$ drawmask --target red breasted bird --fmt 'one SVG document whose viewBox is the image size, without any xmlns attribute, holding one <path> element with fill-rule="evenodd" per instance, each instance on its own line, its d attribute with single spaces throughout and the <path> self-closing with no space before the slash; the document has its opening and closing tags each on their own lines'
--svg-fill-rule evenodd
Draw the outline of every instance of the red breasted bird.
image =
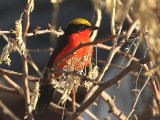
<svg viewBox="0 0 160 120">
<path fill-rule="evenodd" d="M 60 60 L 63 56 L 71 51 L 82 43 L 84 43 L 91 42 L 90 37 L 92 31 L 98 29 L 98 27 L 94 26 L 88 21 L 85 19 L 79 18 L 75 18 L 77 19 L 73 19 L 68 25 L 64 32 L 64 35 L 60 36 L 57 45 L 50 58 L 48 63 L 47 68 L 52 68 L 54 64 Z M 89 65 L 90 61 L 92 56 L 93 50 L 92 46 L 85 46 L 87 47 L 83 47 L 74 52 L 75 53 L 71 55 L 62 61 L 56 66 L 54 67 L 57 69 L 64 69 L 64 68 L 67 64 L 68 60 L 71 60 L 78 59 L 78 62 L 72 62 L 71 65 L 74 71 L 80 71 L 82 70 Z M 40 88 L 40 96 L 37 103 L 36 108 L 34 112 L 36 114 L 38 114 L 46 110 L 47 110 L 48 107 L 51 101 L 53 92 L 54 92 L 54 89 L 52 85 L 48 84 L 49 85 L 41 85 Z M 45 73 L 44 78 L 48 77 L 47 76 L 47 73 Z M 85 56 L 85 60 L 84 58 Z"/>
</svg>

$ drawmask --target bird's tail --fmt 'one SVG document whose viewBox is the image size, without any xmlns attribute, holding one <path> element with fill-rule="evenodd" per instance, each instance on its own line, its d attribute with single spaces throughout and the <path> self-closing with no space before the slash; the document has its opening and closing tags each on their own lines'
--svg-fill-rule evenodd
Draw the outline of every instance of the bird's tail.
<svg viewBox="0 0 160 120">
<path fill-rule="evenodd" d="M 52 85 L 48 84 L 49 85 L 41 85 L 40 88 L 40 98 L 39 96 L 38 100 L 34 113 L 36 115 L 46 111 L 47 110 L 48 110 L 49 105 L 51 101 L 53 92 L 54 92 L 54 89 Z"/>
</svg>

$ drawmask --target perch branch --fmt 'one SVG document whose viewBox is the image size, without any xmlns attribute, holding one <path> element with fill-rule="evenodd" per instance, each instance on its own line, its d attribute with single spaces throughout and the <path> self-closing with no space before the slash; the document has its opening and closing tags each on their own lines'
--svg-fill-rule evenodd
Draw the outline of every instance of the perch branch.
<svg viewBox="0 0 160 120">
<path fill-rule="evenodd" d="M 150 61 L 151 60 L 147 57 L 148 58 L 141 59 L 140 61 L 134 62 L 132 60 L 132 64 L 131 64 L 122 71 L 117 75 L 113 78 L 106 82 L 102 83 L 101 84 L 98 88 L 94 93 L 95 94 L 92 94 L 90 98 L 85 101 L 76 111 L 76 112 L 73 113 L 72 116 L 68 117 L 67 120 L 73 120 L 77 118 L 88 106 L 89 108 L 90 103 L 91 105 L 103 91 L 104 90 L 107 88 L 108 88 L 115 84 L 125 76 L 131 71 L 133 70 L 137 70 L 143 66 L 140 64 L 144 64 Z"/>
<path fill-rule="evenodd" d="M 60 59 L 59 60 L 59 61 L 55 63 L 53 67 L 54 67 L 61 63 L 63 60 L 64 59 L 67 57 L 69 57 L 71 55 L 77 50 L 83 47 L 87 46 L 91 46 L 99 44 L 110 40 L 114 38 L 124 37 L 124 35 L 118 35 L 120 36 L 114 35 L 110 36 L 109 36 L 105 38 L 98 41 L 95 41 L 81 44 L 70 52 L 66 54 Z"/>
<path fill-rule="evenodd" d="M 50 33 L 58 37 L 59 36 L 63 35 L 65 33 L 61 30 L 62 31 L 57 31 L 52 28 L 52 29 L 36 30 L 38 29 L 33 30 L 33 32 L 27 33 L 26 36 L 27 37 L 35 36 L 38 35 Z M 15 31 L 14 30 L 8 31 L 6 31 L 0 30 L 0 35 L 7 34 L 15 34 Z"/>
</svg>

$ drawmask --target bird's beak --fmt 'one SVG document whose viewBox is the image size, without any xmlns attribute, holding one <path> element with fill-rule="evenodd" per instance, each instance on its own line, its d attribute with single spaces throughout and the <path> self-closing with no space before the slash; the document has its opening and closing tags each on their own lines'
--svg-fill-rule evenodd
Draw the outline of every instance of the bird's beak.
<svg viewBox="0 0 160 120">
<path fill-rule="evenodd" d="M 98 30 L 100 28 L 96 26 L 91 26 L 91 28 L 89 29 L 94 30 Z"/>
</svg>

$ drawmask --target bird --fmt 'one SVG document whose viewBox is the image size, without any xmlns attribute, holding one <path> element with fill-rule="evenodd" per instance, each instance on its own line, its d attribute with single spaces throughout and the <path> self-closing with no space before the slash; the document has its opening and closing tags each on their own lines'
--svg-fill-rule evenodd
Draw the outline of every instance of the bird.
<svg viewBox="0 0 160 120">
<path fill-rule="evenodd" d="M 68 23 L 66 29 L 65 27 L 64 33 L 63 35 L 59 37 L 57 44 L 49 59 L 47 66 L 47 68 L 53 68 L 53 67 L 59 70 L 63 70 L 69 60 L 78 59 L 78 62 L 74 62 L 72 63 L 72 67 L 74 71 L 80 71 L 87 67 L 90 63 L 93 52 L 93 47 L 91 46 L 86 46 L 79 49 L 74 52 L 75 53 L 69 56 L 65 59 L 63 59 L 60 63 L 55 66 L 53 65 L 55 64 L 65 55 L 70 52 L 78 46 L 83 43 L 91 42 L 90 38 L 92 31 L 97 30 L 98 30 L 99 27 L 97 27 L 91 24 L 88 20 L 81 18 L 75 18 Z M 34 112 L 35 115 L 37 115 L 44 112 L 45 111 L 47 111 L 52 98 L 53 93 L 55 89 L 51 84 L 43 85 L 44 84 L 40 85 L 40 91 L 39 89 L 40 96 L 38 99 Z M 47 70 L 46 70 L 44 74 L 44 78 L 46 78 L 48 77 Z M 87 56 L 85 59 L 83 58 L 86 56 Z M 82 62 L 83 60 L 83 63 L 79 63 Z"/>
</svg>

